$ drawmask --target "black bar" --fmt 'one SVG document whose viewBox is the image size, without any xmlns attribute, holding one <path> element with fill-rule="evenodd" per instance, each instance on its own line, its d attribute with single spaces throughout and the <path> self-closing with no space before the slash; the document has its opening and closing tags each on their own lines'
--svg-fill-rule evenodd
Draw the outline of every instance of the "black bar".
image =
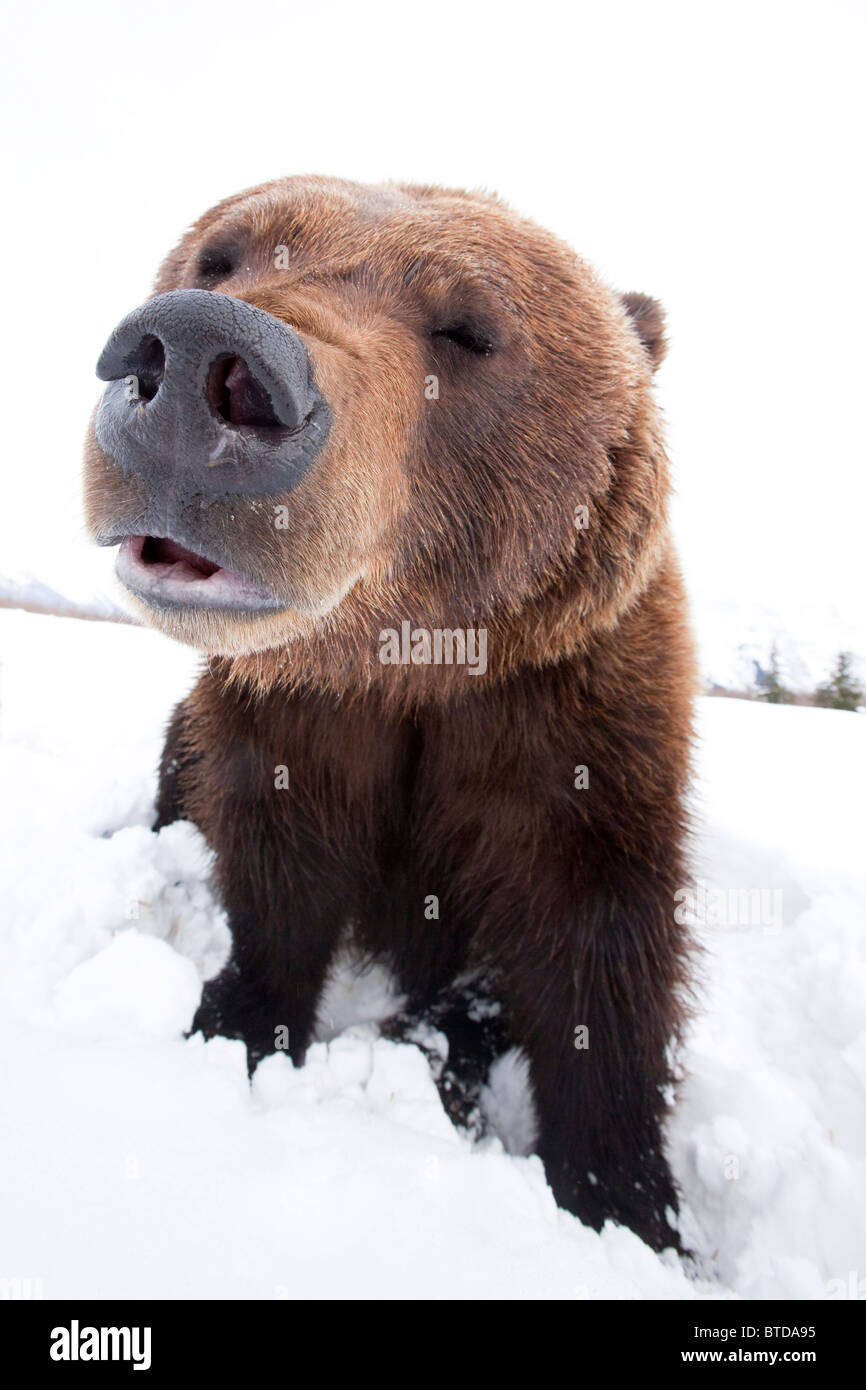
<svg viewBox="0 0 866 1390">
<path fill-rule="evenodd" d="M 788 1302 L 701 1299 L 676 1302 L 564 1302 L 546 1310 L 532 1301 L 522 1314 L 510 1304 L 499 1334 L 499 1309 L 451 1304 L 451 1317 L 462 1323 L 460 1343 L 444 1333 L 441 1310 L 426 1327 L 426 1312 L 416 1322 L 407 1307 L 393 1333 L 368 1305 L 313 1306 L 303 1300 L 291 1301 L 9 1301 L 0 1303 L 0 1334 L 8 1357 L 22 1372 L 49 1371 L 52 1377 L 134 1374 L 134 1355 L 141 1363 L 140 1378 L 193 1370 L 227 1377 L 230 1368 L 274 1363 L 292 1380 L 297 1346 L 305 1366 L 311 1356 L 322 1356 L 322 1374 L 333 1374 L 335 1342 L 350 1365 L 356 1357 L 368 1374 L 381 1358 L 390 1361 L 411 1336 L 415 1355 L 400 1368 L 401 1378 L 411 1378 L 418 1351 L 422 1352 L 426 1378 L 439 1358 L 444 1372 L 453 1374 L 455 1353 L 467 1335 L 475 1339 L 481 1362 L 508 1361 L 519 1344 L 531 1360 L 562 1364 L 562 1345 L 528 1344 L 522 1338 L 536 1333 L 539 1319 L 554 1331 L 566 1330 L 570 1338 L 568 1358 L 576 1380 L 593 1366 L 613 1377 L 620 1373 L 665 1373 L 672 1368 L 787 1369 L 831 1375 L 855 1364 L 863 1327 L 863 1306 L 856 1301 Z M 84 1359 L 91 1349 L 106 1353 L 105 1360 Z M 101 1329 L 127 1329 L 127 1333 L 107 1334 L 103 1343 Z M 51 1347 L 72 1359 L 54 1359 Z M 332 1328 L 322 1343 L 315 1332 Z"/>
</svg>

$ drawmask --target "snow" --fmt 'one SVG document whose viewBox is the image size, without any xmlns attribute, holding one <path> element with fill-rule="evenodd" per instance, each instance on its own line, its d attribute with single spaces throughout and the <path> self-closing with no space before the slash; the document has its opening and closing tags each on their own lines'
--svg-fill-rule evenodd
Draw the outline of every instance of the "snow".
<svg viewBox="0 0 866 1390">
<path fill-rule="evenodd" d="M 0 611 L 2 675 L 0 838 L 0 1029 L 4 1059 L 0 1127 L 0 1279 L 29 1281 L 47 1297 L 628 1298 L 824 1297 L 866 1267 L 866 888 L 857 815 L 866 758 L 866 720 L 844 712 L 703 699 L 696 799 L 702 985 L 668 1138 L 697 1268 L 649 1251 L 631 1232 L 610 1225 L 599 1235 L 555 1207 L 538 1158 L 525 1155 L 532 1115 L 521 1057 L 504 1058 L 491 1079 L 486 1108 L 512 1152 L 496 1137 L 474 1145 L 450 1127 L 420 1050 L 381 1039 L 374 1024 L 394 1003 L 393 986 L 381 969 L 359 976 L 344 962 L 321 1005 L 321 1036 L 300 1070 L 281 1054 L 266 1060 L 249 1086 L 240 1043 L 184 1037 L 204 978 L 216 972 L 228 949 L 227 925 L 208 888 L 209 853 L 194 827 L 181 823 L 154 834 L 149 828 L 161 736 L 168 714 L 196 676 L 195 655 L 144 629 Z"/>
</svg>

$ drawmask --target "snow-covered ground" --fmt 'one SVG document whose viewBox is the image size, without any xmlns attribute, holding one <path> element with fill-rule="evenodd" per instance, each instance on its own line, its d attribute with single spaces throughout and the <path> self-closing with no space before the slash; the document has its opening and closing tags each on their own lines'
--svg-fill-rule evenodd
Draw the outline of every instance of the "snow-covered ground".
<svg viewBox="0 0 866 1390">
<path fill-rule="evenodd" d="M 170 708 L 194 679 L 195 656 L 146 630 L 0 611 L 0 818 L 0 1046 L 0 1276 L 49 1297 L 355 1297 L 586 1298 L 827 1297 L 853 1290 L 866 1274 L 866 899 L 859 810 L 866 771 L 866 720 L 849 713 L 702 700 L 697 810 L 704 1004 L 692 1030 L 669 1136 L 673 1165 L 685 1197 L 687 1233 L 700 1256 L 700 1275 L 648 1250 L 628 1231 L 609 1227 L 599 1236 L 555 1207 L 537 1158 L 507 1154 L 497 1139 L 474 1147 L 450 1127 L 420 1052 L 376 1038 L 387 982 L 342 972 L 323 1010 L 330 1019 L 360 1021 L 314 1048 L 300 1071 L 279 1055 L 262 1064 L 249 1088 L 241 1045 L 184 1037 L 205 975 L 219 968 L 228 932 L 207 887 L 208 855 L 192 826 L 149 831 L 161 732 Z M 499 1104 L 516 1130 L 527 1103 L 516 1072 L 503 1077 Z"/>
</svg>

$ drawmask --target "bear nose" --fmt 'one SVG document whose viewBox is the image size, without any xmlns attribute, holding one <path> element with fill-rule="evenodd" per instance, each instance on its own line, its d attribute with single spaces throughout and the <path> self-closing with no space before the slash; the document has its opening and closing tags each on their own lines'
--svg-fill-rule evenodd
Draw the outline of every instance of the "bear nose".
<svg viewBox="0 0 866 1390">
<path fill-rule="evenodd" d="M 289 492 L 309 470 L 327 435 L 331 415 L 315 384 L 311 361 L 302 340 L 285 322 L 246 302 L 214 291 L 176 290 L 154 297 L 125 317 L 108 339 L 97 366 L 97 375 L 108 384 L 95 418 L 96 438 L 103 452 L 113 458 L 125 473 L 135 474 L 166 500 L 166 494 L 182 505 L 229 494 L 257 496 Z"/>
</svg>

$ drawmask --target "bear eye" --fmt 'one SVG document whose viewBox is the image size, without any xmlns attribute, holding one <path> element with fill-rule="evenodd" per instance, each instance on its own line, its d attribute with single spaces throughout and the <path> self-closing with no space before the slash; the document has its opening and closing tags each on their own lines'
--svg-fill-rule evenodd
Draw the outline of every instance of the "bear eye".
<svg viewBox="0 0 866 1390">
<path fill-rule="evenodd" d="M 463 350 L 481 356 L 490 356 L 494 349 L 493 334 L 482 325 L 468 321 L 460 321 L 432 330 L 432 337 L 443 338 L 456 345 Z"/>
<path fill-rule="evenodd" d="M 196 271 L 197 277 L 208 285 L 212 285 L 230 277 L 237 267 L 239 256 L 236 248 L 227 246 L 214 246 L 204 248 L 199 252 L 196 263 Z"/>
</svg>

